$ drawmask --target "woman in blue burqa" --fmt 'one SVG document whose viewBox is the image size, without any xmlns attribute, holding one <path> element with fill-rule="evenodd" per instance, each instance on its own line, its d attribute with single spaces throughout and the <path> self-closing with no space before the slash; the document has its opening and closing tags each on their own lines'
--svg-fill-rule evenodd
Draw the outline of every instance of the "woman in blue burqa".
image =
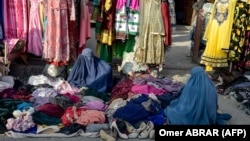
<svg viewBox="0 0 250 141">
<path fill-rule="evenodd" d="M 113 82 L 112 81 L 112 69 L 110 65 L 106 62 L 95 56 L 94 57 L 93 50 L 90 48 L 84 48 L 82 52 L 78 57 L 71 70 L 68 75 L 67 80 L 70 84 L 78 88 L 80 88 L 85 87 L 90 88 L 98 92 L 102 92 L 105 93 L 111 91 Z"/>
<path fill-rule="evenodd" d="M 164 108 L 164 113 L 167 119 L 167 124 L 172 125 L 208 125 L 227 124 L 226 120 L 230 120 L 231 116 L 227 114 L 219 114 L 217 111 L 218 107 L 217 98 L 217 91 L 215 86 L 213 82 L 205 71 L 203 67 L 197 66 L 191 69 L 191 76 L 180 92 L 181 92 L 180 96 L 176 99 L 172 100 L 168 107 Z"/>
</svg>

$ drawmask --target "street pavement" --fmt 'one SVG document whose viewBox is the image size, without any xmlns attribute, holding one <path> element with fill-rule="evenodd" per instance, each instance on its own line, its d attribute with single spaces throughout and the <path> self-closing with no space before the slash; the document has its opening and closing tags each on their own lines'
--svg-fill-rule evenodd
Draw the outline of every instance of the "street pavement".
<svg viewBox="0 0 250 141">
<path fill-rule="evenodd" d="M 174 30 L 172 35 L 173 41 L 171 48 L 166 52 L 166 62 L 163 70 L 160 74 L 170 78 L 171 78 L 175 75 L 184 76 L 182 75 L 189 74 L 189 73 L 192 67 L 199 65 L 199 64 L 191 62 L 192 58 L 187 56 L 190 52 L 189 47 L 190 47 L 189 32 L 190 27 L 188 26 L 178 25 L 180 26 L 177 26 L 176 30 Z M 222 113 L 227 113 L 231 115 L 232 117 L 229 124 L 234 125 L 250 125 L 250 115 L 247 115 L 243 110 L 239 109 L 237 103 L 234 101 L 222 95 L 218 95 L 218 101 L 219 111 Z M 96 138 L 84 137 L 80 136 L 68 138 L 51 138 L 53 137 L 47 138 L 21 138 L 17 139 L 11 138 L 5 137 L 7 136 L 0 135 L 0 141 L 86 141 L 101 141 L 101 139 L 100 138 Z M 95 48 L 96 42 L 94 38 L 94 28 L 92 31 L 92 38 L 87 41 L 87 46 Z M 149 141 L 153 139 L 129 139 L 130 141 L 134 141 L 147 140 Z M 118 140 L 124 140 L 119 138 Z"/>
</svg>

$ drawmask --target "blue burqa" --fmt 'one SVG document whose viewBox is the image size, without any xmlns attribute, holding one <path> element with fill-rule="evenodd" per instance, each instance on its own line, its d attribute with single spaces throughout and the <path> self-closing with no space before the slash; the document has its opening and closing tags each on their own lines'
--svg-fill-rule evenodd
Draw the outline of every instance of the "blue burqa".
<svg viewBox="0 0 250 141">
<path fill-rule="evenodd" d="M 110 65 L 104 61 L 94 55 L 92 49 L 90 48 L 84 48 L 82 52 L 78 57 L 69 74 L 67 78 L 67 81 L 72 85 L 78 88 L 84 87 L 91 88 L 97 91 L 98 92 L 106 92 L 111 91 L 113 83 L 112 80 L 113 80 L 112 75 L 112 69 Z"/>
<path fill-rule="evenodd" d="M 170 105 L 164 109 L 164 113 L 167 118 L 169 126 L 170 125 L 215 125 L 217 121 L 217 94 L 216 87 L 202 67 L 198 66 L 195 67 L 191 69 L 191 76 L 183 88 L 180 96 L 176 99 L 171 101 Z"/>
</svg>

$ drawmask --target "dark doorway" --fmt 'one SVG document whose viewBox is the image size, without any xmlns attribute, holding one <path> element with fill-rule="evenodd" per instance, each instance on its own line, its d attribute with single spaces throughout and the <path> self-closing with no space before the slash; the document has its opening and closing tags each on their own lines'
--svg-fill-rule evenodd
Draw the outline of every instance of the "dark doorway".
<svg viewBox="0 0 250 141">
<path fill-rule="evenodd" d="M 177 24 L 182 25 L 189 25 L 191 24 L 193 9 L 192 7 L 193 5 L 196 1 L 197 0 L 175 0 L 175 6 L 176 16 L 176 20 Z"/>
</svg>

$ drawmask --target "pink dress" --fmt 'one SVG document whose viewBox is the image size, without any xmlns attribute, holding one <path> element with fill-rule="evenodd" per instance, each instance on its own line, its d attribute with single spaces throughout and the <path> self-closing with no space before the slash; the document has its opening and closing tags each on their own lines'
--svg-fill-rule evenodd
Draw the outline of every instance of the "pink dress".
<svg viewBox="0 0 250 141">
<path fill-rule="evenodd" d="M 42 56 L 43 45 L 42 44 L 42 31 L 40 18 L 39 9 L 39 3 L 43 1 L 44 0 L 30 0 L 31 8 L 30 6 L 30 11 L 29 28 L 28 44 L 28 48 L 27 50 L 28 52 L 37 56 Z"/>
<path fill-rule="evenodd" d="M 90 37 L 91 39 L 91 29 L 90 18 L 89 7 L 85 2 L 81 7 L 82 10 L 84 10 L 84 12 L 81 12 L 80 28 L 80 36 L 79 47 L 80 51 L 77 53 L 80 54 L 82 49 L 85 47 L 86 43 L 86 42 Z"/>
<path fill-rule="evenodd" d="M 15 42 L 11 40 L 19 41 L 17 40 L 20 39 L 24 41 L 25 43 L 27 42 L 28 32 L 28 20 L 27 1 L 25 0 L 4 0 L 4 31 L 5 37 L 7 44 L 10 44 L 10 42 Z M 9 52 L 12 51 L 13 46 L 9 45 L 8 48 L 9 48 Z M 26 49 L 25 45 L 22 51 L 24 52 Z"/>
<path fill-rule="evenodd" d="M 43 53 L 43 58 L 48 62 L 55 64 L 64 64 L 68 62 L 70 57 L 70 51 L 69 30 L 68 32 L 69 24 L 68 20 L 75 20 L 74 5 L 74 0 L 44 0 L 45 12 L 45 16 L 47 16 L 47 25 L 46 25 L 44 46 Z"/>
</svg>

